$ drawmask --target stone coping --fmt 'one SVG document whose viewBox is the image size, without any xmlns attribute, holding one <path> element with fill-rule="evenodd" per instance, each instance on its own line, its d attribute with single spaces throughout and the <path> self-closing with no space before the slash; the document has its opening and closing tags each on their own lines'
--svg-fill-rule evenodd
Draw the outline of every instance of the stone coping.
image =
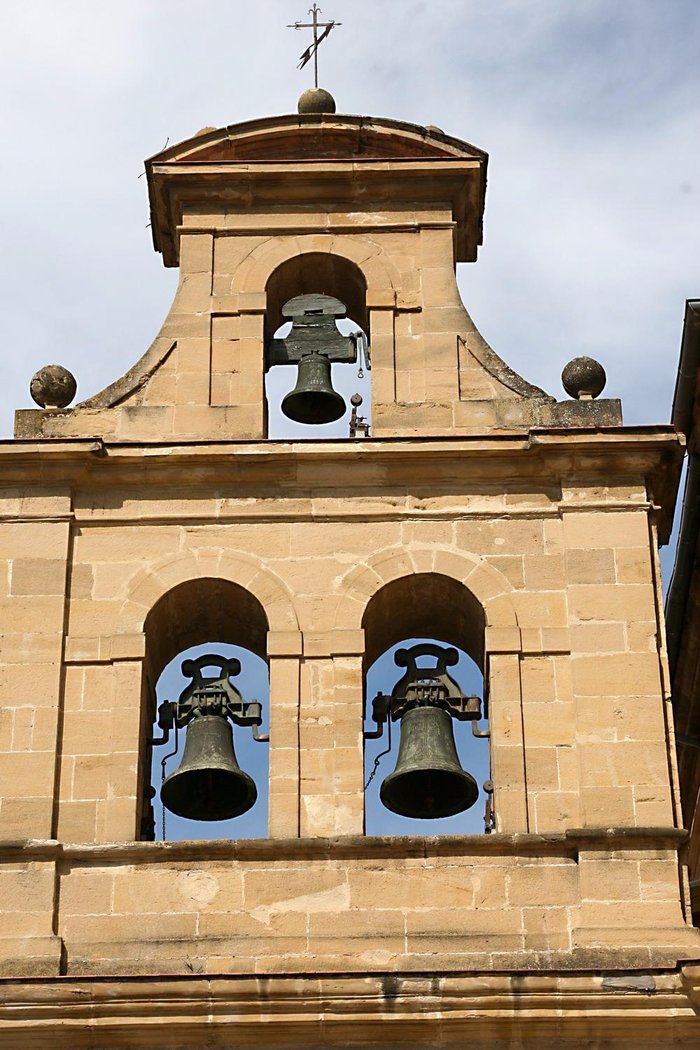
<svg viewBox="0 0 700 1050">
<path fill-rule="evenodd" d="M 524 447 L 561 444 L 568 448 L 573 435 L 580 444 L 608 445 L 649 443 L 654 446 L 658 443 L 685 446 L 683 438 L 670 423 L 632 426 L 620 425 L 601 427 L 514 427 L 503 431 L 469 435 L 439 435 L 375 436 L 359 439 L 331 437 L 325 438 L 262 439 L 252 438 L 234 440 L 210 438 L 161 441 L 121 441 L 96 437 L 62 436 L 58 438 L 20 437 L 0 439 L 0 453 L 20 455 L 47 452 L 106 454 L 126 455 L 129 450 L 142 450 L 152 455 L 157 453 L 191 455 L 216 453 L 226 455 L 251 449 L 258 455 L 300 454 L 311 455 L 315 453 L 325 456 L 350 449 L 356 453 L 398 452 L 422 448 L 431 455 L 438 451 L 481 451 L 484 446 Z M 37 412 L 41 410 L 28 409 L 17 411 Z"/>
<path fill-rule="evenodd" d="M 128 862 L 157 863 L 194 860 L 273 861 L 300 859 L 318 860 L 396 858 L 427 858 L 445 856 L 576 856 L 581 850 L 639 850 L 656 849 L 679 850 L 689 838 L 687 830 L 668 827 L 571 829 L 559 834 L 531 834 L 527 833 L 453 836 L 340 836 L 336 837 L 220 840 L 190 840 L 174 842 L 63 843 L 56 840 L 0 840 L 0 863 L 21 863 L 32 860 L 124 863 Z"/>
</svg>

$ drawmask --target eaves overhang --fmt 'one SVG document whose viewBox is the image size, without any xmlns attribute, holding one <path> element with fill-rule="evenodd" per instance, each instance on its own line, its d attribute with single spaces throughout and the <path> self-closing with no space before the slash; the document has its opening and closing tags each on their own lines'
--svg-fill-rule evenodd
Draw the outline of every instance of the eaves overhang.
<svg viewBox="0 0 700 1050">
<path fill-rule="evenodd" d="M 248 122 L 205 132 L 159 153 L 146 162 L 154 246 L 162 254 L 166 267 L 179 265 L 179 234 L 185 209 L 206 201 L 209 207 L 218 201 L 223 210 L 301 206 L 321 211 L 330 204 L 347 206 L 349 210 L 369 210 L 378 203 L 451 206 L 454 224 L 456 261 L 474 261 L 482 236 L 486 181 L 487 154 L 475 147 L 432 128 L 381 118 L 327 115 L 293 115 Z"/>
</svg>

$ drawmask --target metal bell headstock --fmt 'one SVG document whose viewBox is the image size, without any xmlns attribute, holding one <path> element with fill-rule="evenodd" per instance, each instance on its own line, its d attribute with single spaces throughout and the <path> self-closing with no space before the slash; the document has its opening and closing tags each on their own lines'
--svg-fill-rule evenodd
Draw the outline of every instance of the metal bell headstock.
<svg viewBox="0 0 700 1050">
<path fill-rule="evenodd" d="M 458 663 L 459 656 L 456 648 L 440 646 L 434 643 L 425 642 L 417 644 L 409 649 L 398 649 L 393 657 L 397 667 L 405 667 L 406 671 L 396 683 L 390 695 L 378 693 L 373 702 L 373 718 L 378 725 L 385 722 L 388 716 L 394 721 L 402 717 L 410 708 L 428 706 L 440 707 L 459 720 L 477 721 L 481 716 L 481 699 L 475 695 L 465 695 L 457 682 L 446 669 Z M 435 658 L 435 664 L 432 668 L 419 667 L 417 661 L 426 656 Z"/>
</svg>

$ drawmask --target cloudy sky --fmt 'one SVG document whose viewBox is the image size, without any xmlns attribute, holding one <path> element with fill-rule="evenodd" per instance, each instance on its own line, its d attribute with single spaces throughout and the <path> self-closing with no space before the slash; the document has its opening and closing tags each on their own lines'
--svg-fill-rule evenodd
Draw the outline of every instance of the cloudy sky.
<svg viewBox="0 0 700 1050">
<path fill-rule="evenodd" d="M 559 396 L 561 368 L 570 357 L 586 352 L 600 359 L 609 373 L 608 395 L 622 397 L 628 423 L 668 420 L 685 298 L 700 296 L 700 62 L 700 4 L 695 0 L 438 0 L 397 4 L 389 0 L 323 0 L 323 15 L 344 22 L 322 47 L 321 82 L 335 94 L 339 110 L 431 123 L 488 151 L 490 160 L 484 243 L 478 263 L 459 267 L 463 300 L 488 341 L 518 372 Z M 297 96 L 310 82 L 310 71 L 294 68 L 307 39 L 285 25 L 305 17 L 308 0 L 119 0 L 3 0 L 0 13 L 2 296 L 0 436 L 11 435 L 13 408 L 31 405 L 26 387 L 33 372 L 47 362 L 63 363 L 76 374 L 82 399 L 121 375 L 152 342 L 172 297 L 177 273 L 164 269 L 150 242 L 143 159 L 203 127 L 295 110 Z"/>
</svg>

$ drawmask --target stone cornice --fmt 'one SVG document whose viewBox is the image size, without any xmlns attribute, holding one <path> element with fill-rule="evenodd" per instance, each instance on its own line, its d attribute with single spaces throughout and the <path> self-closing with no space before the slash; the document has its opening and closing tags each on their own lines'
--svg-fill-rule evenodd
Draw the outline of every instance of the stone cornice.
<svg viewBox="0 0 700 1050">
<path fill-rule="evenodd" d="M 458 262 L 475 261 L 482 235 L 481 216 L 483 209 L 483 162 L 477 159 L 433 158 L 378 160 L 339 159 L 208 163 L 204 162 L 180 162 L 169 164 L 154 164 L 148 170 L 149 176 L 154 243 L 166 266 L 179 265 L 178 230 L 188 209 L 204 201 L 225 203 L 230 210 L 271 205 L 293 208 L 312 205 L 316 210 L 331 202 L 344 201 L 350 209 L 358 199 L 364 208 L 376 201 L 421 203 L 426 206 L 449 203 L 455 225 L 455 257 Z"/>
<path fill-rule="evenodd" d="M 35 464 L 42 459 L 46 465 L 58 459 L 85 463 L 94 458 L 115 463 L 159 463 L 159 470 L 165 462 L 212 461 L 219 470 L 224 459 L 232 463 L 299 460 L 334 461 L 341 458 L 346 462 L 376 461 L 417 463 L 428 460 L 432 466 L 441 459 L 484 462 L 487 454 L 489 471 L 500 460 L 526 453 L 540 461 L 556 461 L 564 467 L 585 467 L 590 456 L 619 457 L 621 475 L 636 475 L 645 461 L 654 466 L 663 455 L 681 459 L 683 454 L 683 439 L 672 427 L 662 425 L 645 427 L 567 428 L 536 428 L 469 436 L 460 436 L 347 439 L 266 440 L 161 442 L 111 442 L 100 439 L 69 438 L 63 439 L 9 439 L 0 441 L 0 466 L 10 460 Z"/>
<path fill-rule="evenodd" d="M 451 201 L 456 224 L 457 259 L 472 261 L 481 242 L 486 180 L 487 154 L 473 146 L 433 128 L 381 118 L 333 114 L 276 116 L 211 130 L 170 147 L 146 161 L 154 245 L 163 255 L 165 265 L 177 266 L 179 249 L 177 229 L 186 203 L 222 194 L 243 210 L 272 192 L 275 204 L 308 201 L 317 209 L 324 196 L 335 201 L 361 198 L 366 208 L 368 192 L 395 201 L 403 191 L 410 200 Z"/>
<path fill-rule="evenodd" d="M 207 441 L 179 443 L 113 443 L 90 439 L 7 440 L 0 443 L 0 477 L 4 485 L 49 486 L 65 492 L 77 488 L 132 488 L 142 485 L 181 488 L 184 478 L 190 490 L 233 485 L 250 488 L 246 495 L 260 498 L 260 487 L 275 486 L 275 500 L 337 494 L 341 477 L 343 497 L 372 490 L 377 496 L 427 483 L 433 488 L 486 484 L 510 490 L 514 480 L 540 488 L 573 477 L 612 484 L 629 479 L 648 482 L 659 519 L 660 542 L 667 541 L 683 453 L 683 440 L 671 426 L 566 429 L 542 428 L 469 437 L 340 439 L 293 441 Z M 551 513 L 592 508 L 591 500 L 581 507 L 552 500 Z M 426 507 L 403 505 L 395 513 L 425 513 Z M 639 509 L 639 500 L 622 505 L 624 509 Z M 616 505 L 604 501 L 605 509 L 622 509 Z"/>
<path fill-rule="evenodd" d="M 258 974 L 33 978 L 0 978 L 0 1045 L 18 1050 L 40 1046 L 101 1047 L 147 1045 L 151 1047 L 212 1047 L 236 1045 L 327 1045 L 353 1043 L 371 1030 L 371 1044 L 439 1041 L 440 1045 L 499 1040 L 533 1043 L 543 1039 L 595 1041 L 642 1038 L 645 1046 L 651 1041 L 700 1038 L 699 998 L 700 965 L 694 960 L 641 970 L 622 971 L 605 965 L 596 972 L 585 971 L 529 973 L 525 971 L 452 973 L 355 972 L 331 974 Z"/>
</svg>

